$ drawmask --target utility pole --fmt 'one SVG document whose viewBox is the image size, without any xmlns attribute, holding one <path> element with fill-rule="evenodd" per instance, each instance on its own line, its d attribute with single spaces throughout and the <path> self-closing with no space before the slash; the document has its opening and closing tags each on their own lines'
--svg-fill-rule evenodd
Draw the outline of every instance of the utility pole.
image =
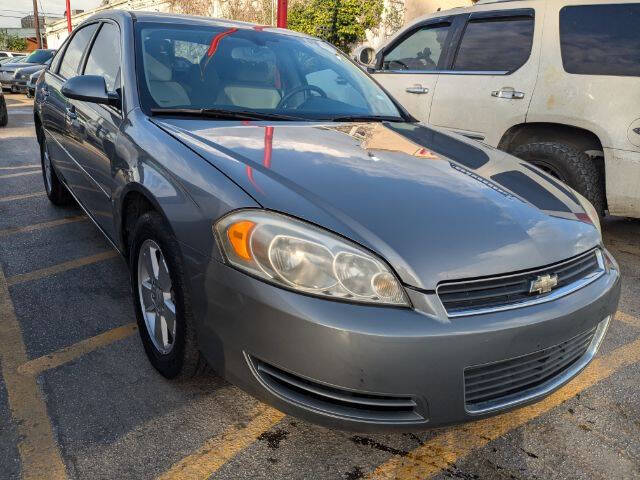
<svg viewBox="0 0 640 480">
<path fill-rule="evenodd" d="M 287 14 L 288 0 L 278 0 L 277 11 L 277 28 L 287 28 Z"/>
<path fill-rule="evenodd" d="M 42 48 L 42 43 L 40 31 L 39 12 L 38 14 L 37 0 L 33 0 L 34 23 L 37 47 L 38 49 Z"/>
<path fill-rule="evenodd" d="M 70 0 L 66 0 L 66 11 L 67 25 L 68 31 L 70 34 L 72 30 L 71 15 L 71 11 Z"/>
</svg>

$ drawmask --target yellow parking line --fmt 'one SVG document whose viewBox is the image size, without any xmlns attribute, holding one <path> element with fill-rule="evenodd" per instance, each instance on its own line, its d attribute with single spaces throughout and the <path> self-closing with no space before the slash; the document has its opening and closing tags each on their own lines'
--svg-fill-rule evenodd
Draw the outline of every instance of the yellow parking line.
<svg viewBox="0 0 640 480">
<path fill-rule="evenodd" d="M 632 326 L 640 328 L 640 318 L 625 313 L 620 311 L 618 311 L 615 316 L 615 320 L 617 320 L 625 323 Z"/>
<path fill-rule="evenodd" d="M 28 359 L 20 328 L 10 296 L 4 274 L 0 267 L 0 345 L 0 364 L 12 417 L 16 426 L 19 439 L 18 448 L 21 461 L 22 478 L 26 480 L 37 479 L 67 479 L 65 468 L 53 431 L 45 403 L 35 377 L 26 377 L 18 373 L 17 368 Z"/>
<path fill-rule="evenodd" d="M 17 177 L 21 176 L 37 174 L 41 174 L 41 170 L 36 170 L 38 171 L 34 171 L 15 173 L 3 175 L 0 175 L 0 179 L 3 179 Z"/>
<path fill-rule="evenodd" d="M 37 230 L 44 229 L 75 222 L 83 221 L 89 218 L 85 216 L 81 215 L 79 216 L 69 217 L 55 220 L 47 222 L 40 223 L 19 227 L 14 227 L 2 230 L 0 230 L 0 237 L 15 234 L 35 231 Z"/>
<path fill-rule="evenodd" d="M 29 168 L 40 168 L 42 167 L 38 164 L 27 164 L 29 165 L 12 166 L 0 167 L 0 170 L 15 170 Z"/>
<path fill-rule="evenodd" d="M 158 478 L 158 480 L 188 480 L 207 479 L 238 453 L 252 444 L 260 434 L 268 430 L 284 418 L 284 414 L 261 403 L 252 413 L 252 419 L 244 426 L 233 425 L 220 435 L 209 440 L 196 452 L 177 463 L 169 470 Z"/>
<path fill-rule="evenodd" d="M 9 286 L 50 276 L 72 269 L 88 265 L 118 256 L 118 253 L 114 250 L 110 250 L 105 252 L 95 255 L 72 260 L 45 268 L 22 274 L 18 274 L 7 278 L 6 281 Z"/>
<path fill-rule="evenodd" d="M 93 337 L 81 341 L 75 344 L 52 353 L 26 362 L 18 367 L 18 373 L 25 375 L 36 376 L 47 370 L 60 366 L 99 348 L 110 344 L 122 339 L 129 337 L 137 331 L 137 323 L 131 323 L 126 325 L 112 329 Z"/>
<path fill-rule="evenodd" d="M 581 374 L 560 390 L 538 403 L 509 413 L 453 428 L 447 429 L 404 457 L 394 457 L 380 466 L 366 477 L 374 480 L 423 479 L 429 478 L 447 468 L 454 462 L 514 429 L 549 411 L 575 396 L 584 390 L 605 379 L 621 368 L 640 362 L 640 339 L 614 350 L 605 356 L 595 359 Z"/>
<path fill-rule="evenodd" d="M 20 200 L 34 197 L 43 196 L 46 194 L 43 190 L 42 192 L 38 192 L 29 194 L 23 194 L 0 197 L 0 202 L 8 202 Z"/>
</svg>

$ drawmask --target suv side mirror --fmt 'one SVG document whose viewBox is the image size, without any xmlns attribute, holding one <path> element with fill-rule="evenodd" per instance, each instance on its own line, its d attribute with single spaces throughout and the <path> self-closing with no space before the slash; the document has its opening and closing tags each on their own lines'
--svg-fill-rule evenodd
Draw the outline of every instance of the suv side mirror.
<svg viewBox="0 0 640 480">
<path fill-rule="evenodd" d="M 68 98 L 92 103 L 103 104 L 121 108 L 121 101 L 120 96 L 116 93 L 107 91 L 106 83 L 104 77 L 93 75 L 83 75 L 70 78 L 62 85 L 61 91 L 64 96 Z"/>
<path fill-rule="evenodd" d="M 370 67 L 373 62 L 375 58 L 375 50 L 368 46 L 363 46 L 356 49 L 354 53 L 354 58 L 357 63 L 364 67 Z"/>
</svg>

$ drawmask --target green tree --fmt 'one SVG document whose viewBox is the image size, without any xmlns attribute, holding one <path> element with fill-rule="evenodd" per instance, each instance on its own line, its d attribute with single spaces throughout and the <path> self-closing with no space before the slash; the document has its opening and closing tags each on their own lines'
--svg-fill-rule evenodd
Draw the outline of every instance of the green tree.
<svg viewBox="0 0 640 480">
<path fill-rule="evenodd" d="M 354 45 L 365 40 L 367 30 L 378 27 L 380 23 L 384 6 L 383 0 L 300 0 L 291 5 L 288 14 L 288 28 L 321 38 L 329 42 L 346 52 Z"/>
<path fill-rule="evenodd" d="M 0 30 L 0 50 L 19 51 L 24 51 L 27 47 L 27 40 L 16 35 L 11 35 L 5 30 Z"/>
</svg>

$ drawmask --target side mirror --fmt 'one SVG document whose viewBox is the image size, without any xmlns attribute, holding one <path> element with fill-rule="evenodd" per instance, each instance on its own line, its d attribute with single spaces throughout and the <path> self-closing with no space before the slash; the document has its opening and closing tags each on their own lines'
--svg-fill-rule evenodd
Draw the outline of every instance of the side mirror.
<svg viewBox="0 0 640 480">
<path fill-rule="evenodd" d="M 373 62 L 375 58 L 375 50 L 368 46 L 364 46 L 357 48 L 354 52 L 354 58 L 357 63 L 364 67 L 369 67 Z"/>
<path fill-rule="evenodd" d="M 64 96 L 68 98 L 92 103 L 103 104 L 121 108 L 121 100 L 119 94 L 107 91 L 106 83 L 104 77 L 93 75 L 83 75 L 70 78 L 62 85 L 61 91 Z"/>
</svg>

